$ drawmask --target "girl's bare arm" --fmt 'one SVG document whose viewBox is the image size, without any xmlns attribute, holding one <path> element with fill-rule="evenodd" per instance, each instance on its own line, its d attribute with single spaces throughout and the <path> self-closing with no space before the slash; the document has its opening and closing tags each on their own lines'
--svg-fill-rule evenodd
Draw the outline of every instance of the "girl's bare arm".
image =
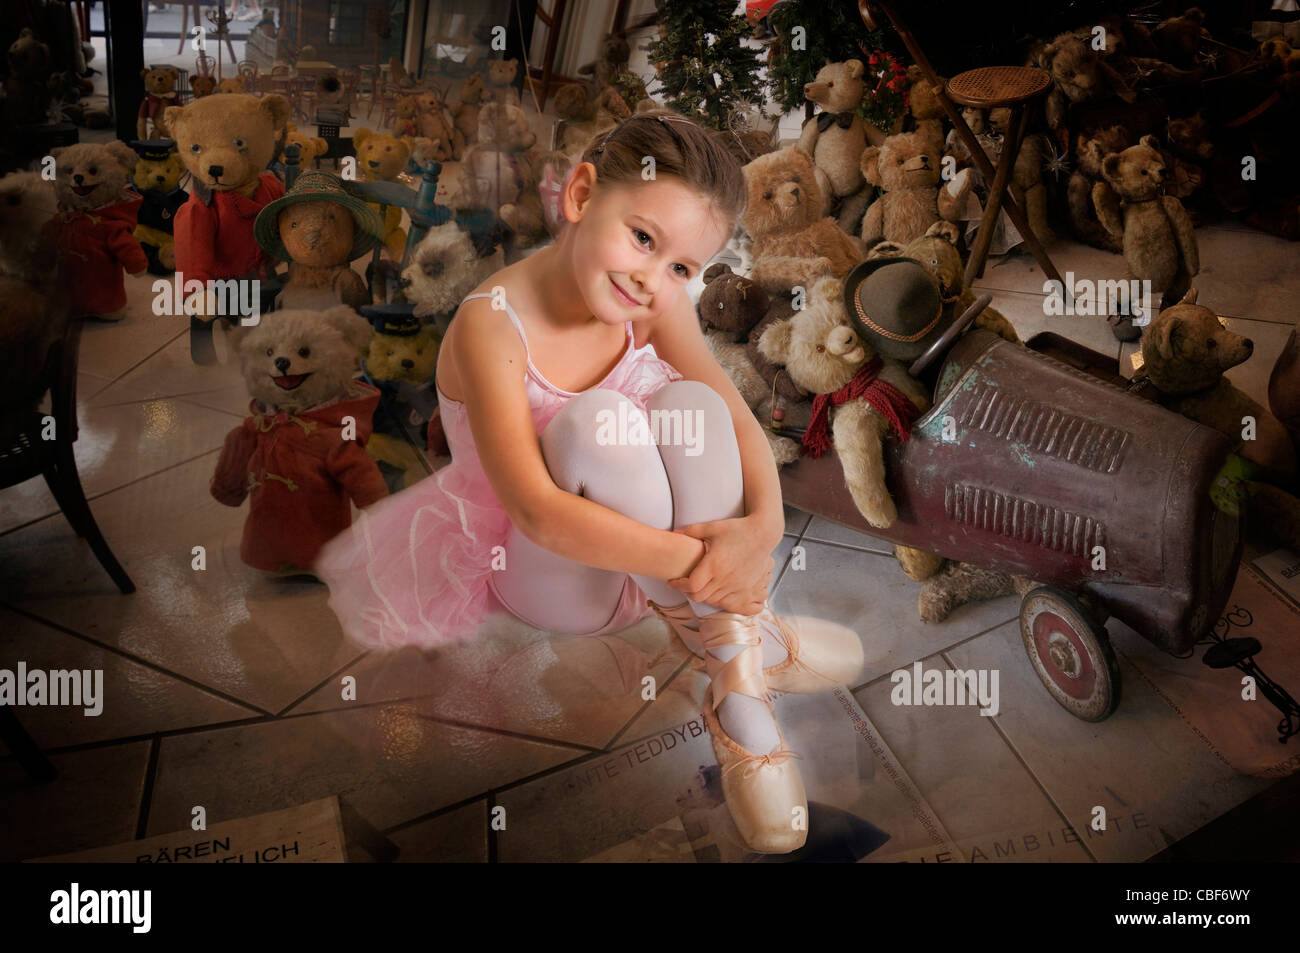
<svg viewBox="0 0 1300 953">
<path fill-rule="evenodd" d="M 523 343 L 505 312 L 494 310 L 489 299 L 473 299 L 463 303 L 456 314 L 456 333 L 448 335 L 447 345 L 458 374 L 473 436 L 485 473 L 513 524 L 530 540 L 548 550 L 588 566 L 670 580 L 688 575 L 704 553 L 704 542 L 681 534 L 655 529 L 597 503 L 559 488 L 550 476 L 541 451 L 524 384 L 526 357 Z"/>
</svg>

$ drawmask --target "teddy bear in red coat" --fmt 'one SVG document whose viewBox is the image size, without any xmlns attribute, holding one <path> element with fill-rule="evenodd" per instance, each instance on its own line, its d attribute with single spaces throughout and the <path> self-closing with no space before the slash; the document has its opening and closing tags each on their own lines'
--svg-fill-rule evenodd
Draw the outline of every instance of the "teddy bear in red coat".
<svg viewBox="0 0 1300 953">
<path fill-rule="evenodd" d="M 210 488 L 212 496 L 225 505 L 240 506 L 247 496 L 251 502 L 241 544 L 241 559 L 251 567 L 272 572 L 309 572 L 323 544 L 351 525 L 351 503 L 364 508 L 387 494 L 387 486 L 377 465 L 364 449 L 381 393 L 375 387 L 352 378 L 372 332 L 368 323 L 345 305 L 325 311 L 283 310 L 266 314 L 238 345 L 244 376 L 252 395 L 251 416 L 227 435 Z"/>
<path fill-rule="evenodd" d="M 84 143 L 50 150 L 55 160 L 55 190 L 60 210 L 46 226 L 58 252 L 59 263 L 65 275 L 76 277 L 66 282 L 72 316 L 95 316 L 105 320 L 118 320 L 125 316 L 126 296 L 123 271 L 138 275 L 148 267 L 148 259 L 133 235 L 142 198 L 128 189 L 137 154 L 123 142 L 115 141 L 106 144 Z"/>
</svg>

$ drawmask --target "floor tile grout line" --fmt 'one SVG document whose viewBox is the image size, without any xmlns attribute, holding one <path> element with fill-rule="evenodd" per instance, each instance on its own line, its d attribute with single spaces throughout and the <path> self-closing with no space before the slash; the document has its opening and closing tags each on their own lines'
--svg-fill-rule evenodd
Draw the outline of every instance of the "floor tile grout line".
<svg viewBox="0 0 1300 953">
<path fill-rule="evenodd" d="M 487 863 L 492 864 L 499 863 L 499 846 L 498 831 L 494 828 L 492 815 L 496 804 L 495 794 L 489 794 L 486 799 L 487 821 Z"/>
<path fill-rule="evenodd" d="M 317 684 L 289 703 L 286 707 L 275 713 L 275 718 L 282 718 L 290 714 L 294 707 L 304 702 L 313 695 L 322 689 L 342 672 L 347 669 L 355 666 L 370 655 L 369 651 L 363 650 L 360 654 L 334 671 L 330 673 Z"/>
<path fill-rule="evenodd" d="M 634 723 L 645 715 L 658 699 L 659 695 L 656 692 L 656 700 L 646 701 L 606 743 L 603 749 L 607 752 L 620 744 L 620 740 L 631 728 Z M 688 657 L 683 659 L 682 663 L 669 677 L 665 683 L 665 687 L 669 686 L 690 666 L 692 659 L 696 657 L 688 651 Z"/>
<path fill-rule="evenodd" d="M 217 447 L 181 461 L 168 465 L 157 471 L 141 475 L 122 484 L 86 497 L 87 503 L 93 502 L 143 481 L 170 471 L 179 467 L 187 465 L 212 454 L 219 453 L 222 448 Z M 0 537 L 6 536 L 45 521 L 62 513 L 62 509 L 56 509 L 48 513 L 22 524 L 0 532 Z"/>
<path fill-rule="evenodd" d="M 160 751 L 161 739 L 155 735 L 151 742 L 143 789 L 141 793 L 141 801 L 137 824 L 135 839 L 140 840 L 146 836 L 148 825 Z"/>
<path fill-rule="evenodd" d="M 120 374 L 113 378 L 112 383 L 116 383 L 123 379 L 129 374 L 146 363 L 176 341 L 189 331 L 188 327 L 179 329 L 173 337 L 168 339 L 136 363 L 130 366 Z M 82 341 L 83 345 L 90 340 L 83 335 Z"/>
<path fill-rule="evenodd" d="M 586 754 L 598 754 L 607 753 L 604 749 L 591 745 L 554 738 L 549 738 L 499 727 L 480 725 L 456 719 L 417 712 L 415 717 L 442 725 L 468 730 L 479 731 L 507 738 L 556 747 L 569 749 Z M 305 714 L 326 714 L 324 712 Z M 291 715 L 286 718 L 300 717 Z"/>
<path fill-rule="evenodd" d="M 241 706 L 261 715 L 271 716 L 272 713 L 221 690 L 204 684 L 190 677 L 171 670 L 157 663 L 133 654 L 37 614 L 29 610 L 10 603 L 0 603 L 1 607 L 94 646 L 117 656 L 197 689 L 222 700 Z"/>
<path fill-rule="evenodd" d="M 996 732 L 1016 760 L 1022 767 L 1064 823 L 1072 829 L 1074 825 L 1062 807 L 1051 794 L 1045 784 L 1027 762 L 1004 729 L 999 725 L 996 715 L 988 718 L 990 725 Z M 1079 838 L 1078 842 L 1093 863 L 1098 863 L 1098 859 L 1089 848 L 1083 838 Z M 950 668 L 957 670 L 955 662 L 947 656 L 947 650 L 943 650 L 939 654 Z"/>
<path fill-rule="evenodd" d="M 153 739 L 160 741 L 208 731 L 215 731 L 238 727 L 250 727 L 269 722 L 273 718 L 251 717 L 243 719 L 155 731 L 146 731 L 139 734 L 46 748 L 42 748 L 42 752 L 48 755 L 59 755 L 74 754 L 139 743 Z M 15 757 L 11 754 L 0 757 L 0 764 L 9 761 Z"/>
<path fill-rule="evenodd" d="M 928 655 L 913 661 L 918 661 L 944 653 L 990 633 L 1000 627 L 1016 620 L 1019 616 L 1014 616 L 1010 618 L 997 623 L 932 652 Z M 883 680 L 889 679 L 898 668 L 894 668 L 856 686 L 847 688 L 851 694 L 868 688 Z"/>
</svg>

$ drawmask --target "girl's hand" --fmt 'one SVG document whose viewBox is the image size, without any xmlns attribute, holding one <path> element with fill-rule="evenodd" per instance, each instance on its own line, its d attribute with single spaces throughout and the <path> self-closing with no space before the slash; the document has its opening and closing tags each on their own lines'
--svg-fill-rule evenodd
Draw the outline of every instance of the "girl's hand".
<svg viewBox="0 0 1300 953">
<path fill-rule="evenodd" d="M 707 550 L 688 577 L 669 580 L 669 584 L 690 599 L 743 615 L 752 615 L 760 611 L 766 599 L 774 563 L 771 553 L 780 539 L 772 540 L 760 521 L 749 517 L 693 524 L 680 528 L 679 532 L 704 541 Z"/>
</svg>

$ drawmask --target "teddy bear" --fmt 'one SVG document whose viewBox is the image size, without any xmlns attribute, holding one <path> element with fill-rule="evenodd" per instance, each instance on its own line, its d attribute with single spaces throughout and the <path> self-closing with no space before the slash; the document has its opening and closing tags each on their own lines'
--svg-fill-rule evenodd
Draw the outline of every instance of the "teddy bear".
<svg viewBox="0 0 1300 953">
<path fill-rule="evenodd" d="M 868 247 L 881 239 L 905 244 L 920 236 L 937 220 L 955 221 L 960 216 L 973 185 L 972 169 L 963 169 L 945 185 L 941 185 L 942 138 L 931 125 L 919 130 L 889 136 L 883 145 L 868 147 L 861 156 L 862 172 L 869 183 L 882 189 L 884 194 L 871 203 L 862 219 L 860 236 Z"/>
<path fill-rule="evenodd" d="M 171 67 L 156 69 L 141 69 L 140 74 L 144 81 L 146 94 L 138 110 L 136 130 L 138 138 L 142 140 L 171 138 L 163 115 L 166 108 L 180 104 L 176 88 L 179 78 L 179 71 Z"/>
<path fill-rule="evenodd" d="M 753 269 L 750 277 L 769 294 L 781 294 L 799 286 L 808 287 L 821 276 L 842 277 L 864 257 L 863 246 L 837 226 L 834 220 L 821 214 L 822 202 L 811 155 L 796 145 L 759 157 L 742 167 L 749 199 L 740 223 L 752 240 Z"/>
<path fill-rule="evenodd" d="M 142 198 L 133 235 L 148 257 L 150 274 L 169 275 L 175 271 L 174 236 L 173 231 L 175 214 L 188 199 L 188 193 L 178 184 L 185 169 L 170 140 L 149 140 L 132 143 L 137 155 L 131 182 Z"/>
<path fill-rule="evenodd" d="M 500 218 L 514 233 L 511 242 L 513 248 L 521 249 L 531 247 L 547 236 L 544 212 L 534 172 L 536 135 L 530 130 L 526 114 L 517 106 L 489 103 L 480 110 L 478 143 L 466 152 L 463 163 L 469 175 L 479 182 L 488 183 L 482 204 L 497 209 Z"/>
<path fill-rule="evenodd" d="M 357 167 L 362 179 L 370 182 L 396 181 L 400 173 L 404 171 L 410 154 L 409 142 L 364 128 L 356 131 L 353 138 L 357 161 Z M 407 237 L 402 225 L 402 209 L 389 205 L 384 213 L 384 246 L 393 261 L 401 261 L 405 250 Z M 378 211 L 378 205 L 371 204 Z"/>
<path fill-rule="evenodd" d="M 607 89 L 613 89 L 629 109 L 634 109 L 643 101 L 649 99 L 644 81 L 627 67 L 631 56 L 631 48 L 624 36 L 609 34 L 602 40 L 599 59 L 578 67 L 579 76 L 591 76 L 591 98 L 597 98 Z"/>
<path fill-rule="evenodd" d="M 798 145 L 813 158 L 823 201 L 831 206 L 822 213 L 834 212 L 842 230 L 851 233 L 860 221 L 870 198 L 862 172 L 860 159 L 868 145 L 879 146 L 886 140 L 884 134 L 864 120 L 856 111 L 863 98 L 865 88 L 863 63 L 856 59 L 824 65 L 817 73 L 815 79 L 804 87 L 804 97 L 822 110 L 803 124 Z"/>
<path fill-rule="evenodd" d="M 1151 32 L 1151 38 L 1157 49 L 1159 58 L 1177 67 L 1190 67 L 1195 65 L 1197 56 L 1203 44 L 1212 38 L 1204 26 L 1204 14 L 1198 7 L 1191 7 L 1179 16 L 1170 17 L 1157 24 Z"/>
<path fill-rule="evenodd" d="M 1142 366 L 1135 376 L 1139 389 L 1149 387 L 1161 405 L 1224 434 L 1235 443 L 1242 440 L 1246 417 L 1254 420 L 1254 437 L 1245 441 L 1237 453 L 1256 468 L 1255 476 L 1247 483 L 1247 512 L 1255 523 L 1269 531 L 1295 551 L 1300 551 L 1300 501 L 1282 487 L 1294 487 L 1297 470 L 1296 451 L 1286 427 L 1267 409 L 1246 395 L 1224 377 L 1224 371 L 1247 360 L 1253 352 L 1253 342 L 1227 329 L 1214 311 L 1197 303 L 1197 289 L 1190 289 L 1178 303 L 1161 311 L 1141 339 Z"/>
<path fill-rule="evenodd" d="M 356 309 L 370 303 L 370 294 L 362 278 L 350 267 L 350 262 L 370 252 L 383 238 L 383 224 L 373 208 L 348 193 L 339 177 L 320 171 L 306 171 L 299 175 L 290 191 L 261 210 L 255 224 L 255 236 L 263 249 L 276 259 L 289 261 L 288 280 L 277 299 L 277 307 L 290 309 L 327 308 L 343 303 Z"/>
<path fill-rule="evenodd" d="M 210 486 L 211 496 L 224 505 L 239 507 L 247 497 L 251 503 L 241 542 L 241 558 L 247 565 L 268 572 L 309 571 L 323 545 L 351 524 L 350 503 L 363 508 L 388 495 L 387 487 L 374 460 L 364 451 L 380 395 L 376 388 L 354 378 L 359 352 L 369 344 L 371 326 L 345 305 L 326 310 L 277 310 L 266 315 L 241 338 L 238 348 L 244 377 L 251 396 L 250 416 L 227 435 Z"/>
<path fill-rule="evenodd" d="M 557 91 L 554 101 L 555 114 L 562 122 L 560 139 L 557 145 L 560 150 L 573 157 L 580 156 L 592 140 L 622 119 L 631 115 L 631 110 L 612 86 L 592 96 L 590 84 L 572 83 L 562 87 Z"/>
<path fill-rule="evenodd" d="M 221 94 L 245 94 L 250 93 L 249 83 L 245 77 L 241 76 L 221 78 L 217 84 L 216 93 Z"/>
<path fill-rule="evenodd" d="M 106 144 L 84 143 L 50 150 L 56 162 L 55 190 L 60 211 L 47 224 L 65 267 L 75 261 L 75 280 L 69 288 L 71 316 L 90 315 L 106 320 L 119 320 L 125 316 L 126 294 L 122 271 L 137 275 L 148 268 L 148 259 L 133 235 L 141 202 L 140 196 L 127 190 L 136 162 L 136 153 L 124 143 L 116 140 Z"/>
<path fill-rule="evenodd" d="M 795 387 L 788 374 L 777 372 L 782 369 L 756 350 L 759 337 L 769 322 L 765 320 L 770 310 L 771 297 L 749 279 L 733 273 L 729 265 L 718 263 L 710 266 L 702 275 L 705 285 L 697 304 L 697 315 L 710 351 L 729 376 L 743 399 L 763 427 L 778 467 L 797 460 L 800 450 L 797 441 L 773 432 L 772 427 L 778 420 L 782 426 L 805 425 L 810 417 L 809 395 Z M 786 390 L 774 392 L 773 380 L 784 383 Z M 792 414 L 786 405 L 800 402 L 804 405 Z M 765 376 L 758 363 L 771 370 L 771 376 Z"/>
<path fill-rule="evenodd" d="M 197 75 L 190 78 L 189 82 L 190 90 L 194 99 L 200 98 L 211 95 L 216 91 L 217 81 L 215 77 L 208 75 Z"/>
<path fill-rule="evenodd" d="M 329 152 L 329 143 L 323 138 L 310 136 L 298 130 L 295 124 L 291 122 L 286 125 L 285 148 L 290 144 L 296 144 L 299 148 L 299 168 L 304 169 L 309 168 L 315 160 L 323 157 Z"/>
<path fill-rule="evenodd" d="M 520 102 L 519 91 L 512 86 L 518 73 L 518 60 L 514 58 L 490 61 L 485 82 L 484 98 L 486 102 L 519 106 Z"/>
<path fill-rule="evenodd" d="M 398 97 L 394 106 L 394 119 L 388 133 L 397 138 L 404 138 L 418 136 L 419 130 L 416 122 L 417 104 L 415 95 L 404 95 Z"/>
<path fill-rule="evenodd" d="M 1099 220 L 1114 235 L 1121 236 L 1124 257 L 1133 278 L 1150 281 L 1153 291 L 1164 293 L 1164 306 L 1179 300 L 1189 290 L 1191 278 L 1199 272 L 1199 252 L 1191 220 L 1178 199 L 1160 193 L 1166 170 L 1155 137 L 1144 135 L 1137 145 L 1107 156 L 1102 163 L 1102 173 L 1109 190 L 1094 185 L 1093 197 Z"/>
<path fill-rule="evenodd" d="M 918 65 L 914 64 L 907 67 L 906 76 L 910 84 L 907 101 L 908 113 L 913 123 L 913 131 L 924 129 L 928 126 L 932 135 L 936 133 L 942 134 L 942 124 L 947 115 L 941 104 L 940 94 L 947 80 L 943 77 L 938 75 L 939 86 L 932 85 Z M 873 142 L 874 146 L 881 142 Z"/>
<path fill-rule="evenodd" d="M 54 183 L 35 172 L 15 172 L 0 178 L 0 275 L 46 291 L 52 291 L 60 284 L 57 274 L 57 249 L 52 231 L 46 228 L 58 212 L 58 198 Z"/>
<path fill-rule="evenodd" d="M 374 431 L 366 450 L 378 462 L 391 491 L 396 491 L 423 477 L 426 469 L 414 460 L 414 447 L 427 443 L 427 427 L 437 405 L 433 380 L 441 337 L 436 326 L 423 324 L 412 316 L 393 316 L 382 319 L 376 326 L 362 365 L 363 378 L 382 393 L 374 420 Z"/>
<path fill-rule="evenodd" d="M 448 322 L 466 295 L 504 265 L 504 251 L 499 247 L 477 246 L 469 233 L 452 221 L 430 229 L 412 251 L 409 263 L 402 273 L 402 281 L 407 297 L 415 306 L 413 312 L 416 317 Z"/>
<path fill-rule="evenodd" d="M 475 72 L 461 81 L 458 101 L 449 106 L 455 128 L 462 134 L 466 147 L 477 141 L 479 110 L 484 101 L 485 81 L 481 73 Z"/>
<path fill-rule="evenodd" d="M 1100 183 L 1107 189 L 1102 172 L 1102 163 L 1107 155 L 1121 152 L 1132 144 L 1129 134 L 1123 124 L 1112 124 L 1076 136 L 1075 163 L 1067 184 L 1067 206 L 1069 222 L 1075 237 L 1091 246 L 1116 253 L 1122 253 L 1121 237 L 1110 232 L 1098 218 L 1092 196 L 1093 190 Z"/>
<path fill-rule="evenodd" d="M 1195 227 L 1202 223 L 1205 204 L 1207 175 L 1215 150 L 1209 122 L 1200 111 L 1190 116 L 1170 119 L 1165 127 L 1167 146 L 1161 149 L 1168 175 L 1164 194 L 1180 199 L 1187 211 Z"/>
<path fill-rule="evenodd" d="M 52 71 L 49 48 L 32 29 L 24 27 L 7 51 L 8 72 L 5 82 L 5 97 L 2 104 L 7 124 L 11 126 L 35 125 L 45 122 L 50 101 L 49 79 Z"/>
<path fill-rule="evenodd" d="M 898 513 L 886 484 L 883 441 L 892 424 L 866 397 L 851 397 L 837 404 L 831 396 L 843 391 L 857 378 L 875 378 L 889 394 L 888 401 L 897 405 L 900 421 L 912 420 L 930 406 L 925 388 L 897 361 L 880 358 L 854 331 L 844 307 L 842 279 L 820 278 L 810 290 L 806 307 L 787 320 L 770 325 L 759 339 L 759 348 L 769 360 L 782 365 L 795 383 L 816 397 L 804 445 L 814 457 L 824 452 L 811 438 L 828 429 L 854 503 L 872 526 L 885 529 L 894 523 Z"/>
<path fill-rule="evenodd" d="M 1106 98 L 1113 94 L 1128 103 L 1136 102 L 1136 96 L 1116 70 L 1093 49 L 1089 41 L 1070 31 L 1060 35 L 1038 51 L 1029 64 L 1048 71 L 1052 76 L 1053 87 L 1045 102 L 1046 123 L 1054 132 L 1062 151 L 1069 146 L 1069 136 L 1066 122 L 1069 106 Z"/>
<path fill-rule="evenodd" d="M 437 94 L 425 91 L 414 96 L 415 110 L 414 121 L 417 135 L 433 140 L 439 145 L 434 154 L 438 161 L 458 160 L 462 158 L 466 147 L 465 137 L 455 125 L 451 114 Z"/>
<path fill-rule="evenodd" d="M 267 168 L 284 133 L 289 116 L 289 103 L 278 93 L 260 97 L 238 94 L 205 96 L 186 105 L 169 107 L 163 115 L 181 158 L 192 177 L 191 196 L 176 214 L 174 228 L 176 268 L 189 281 L 270 279 L 274 260 L 262 250 L 254 238 L 254 223 L 259 210 L 285 193 L 283 183 Z M 204 295 L 197 295 L 185 305 L 191 316 L 191 356 L 198 363 L 213 363 L 216 357 L 212 342 L 212 315 L 204 314 Z"/>
</svg>

